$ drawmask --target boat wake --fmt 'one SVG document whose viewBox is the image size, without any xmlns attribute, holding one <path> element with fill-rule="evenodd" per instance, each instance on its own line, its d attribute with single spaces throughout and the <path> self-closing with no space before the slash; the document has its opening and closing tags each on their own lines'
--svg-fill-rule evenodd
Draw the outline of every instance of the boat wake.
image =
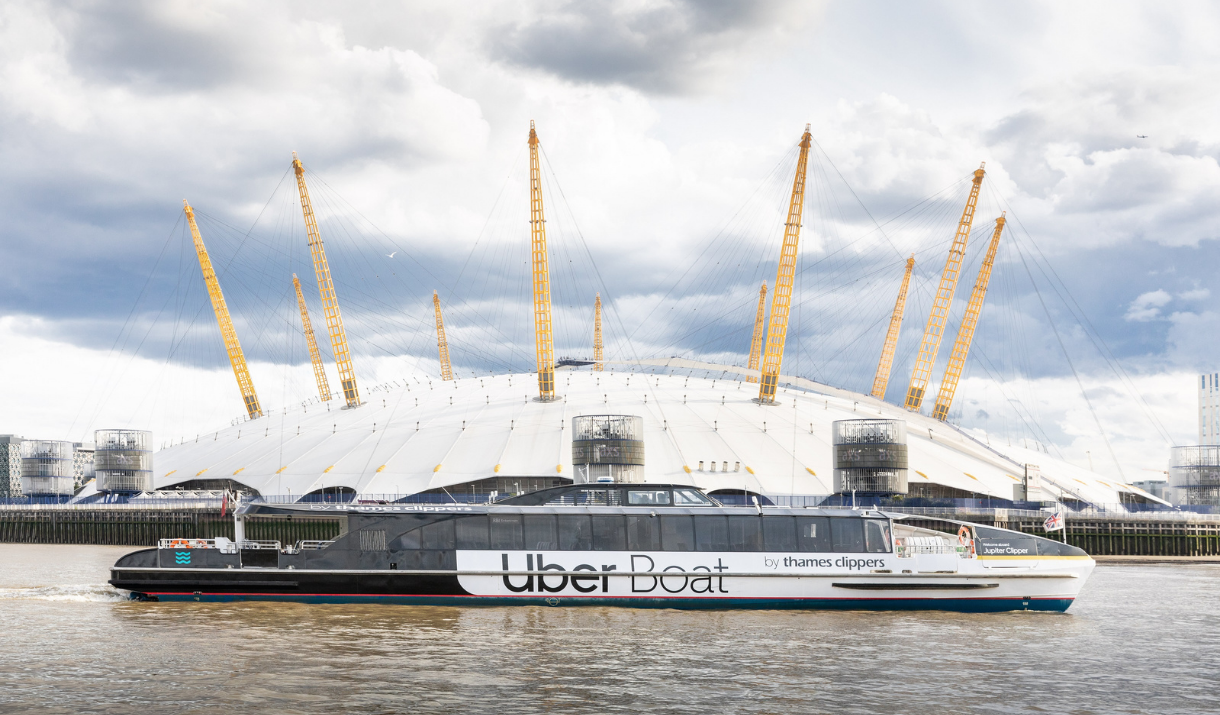
<svg viewBox="0 0 1220 715">
<path fill-rule="evenodd" d="M 127 592 L 118 590 L 107 584 L 81 584 L 77 585 L 62 585 L 26 588 L 0 588 L 0 600 L 31 600 L 73 602 L 122 602 L 128 600 Z"/>
</svg>

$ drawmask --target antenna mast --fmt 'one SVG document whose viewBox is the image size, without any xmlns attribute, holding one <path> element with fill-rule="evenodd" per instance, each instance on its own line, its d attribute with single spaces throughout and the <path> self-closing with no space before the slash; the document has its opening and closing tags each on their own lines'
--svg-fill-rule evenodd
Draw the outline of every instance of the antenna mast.
<svg viewBox="0 0 1220 715">
<path fill-rule="evenodd" d="M 970 298 L 941 383 L 932 416 L 941 421 L 946 419 L 969 352 L 973 337 L 982 309 L 1002 231 L 1006 222 L 1006 211 L 996 221 L 995 228 Z"/>
<path fill-rule="evenodd" d="M 985 162 L 974 174 L 971 190 L 954 238 L 927 323 L 905 401 L 907 410 L 918 411 L 927 388 L 946 324 L 948 313 L 958 281 L 981 185 L 984 175 Z"/>
<path fill-rule="evenodd" d="M 603 362 L 604 352 L 602 326 L 602 304 L 600 298 L 600 293 L 596 293 L 595 302 L 594 350 L 594 371 L 603 371 Z"/>
<path fill-rule="evenodd" d="M 331 397 L 328 381 L 317 344 L 312 325 L 300 286 L 299 278 L 293 273 L 293 282 L 301 316 L 303 329 L 306 339 L 312 366 L 319 392 L 320 400 L 329 401 Z"/>
<path fill-rule="evenodd" d="M 261 407 L 229 312 L 210 259 L 195 220 L 193 209 L 184 198 L 184 211 L 188 222 L 206 286 L 234 373 L 250 420 L 262 416 Z"/>
<path fill-rule="evenodd" d="M 332 351 L 338 371 L 347 407 L 351 408 L 360 405 L 359 394 L 344 327 L 329 267 L 305 181 L 303 165 L 293 151 L 293 162 L 308 239 L 312 255 L 319 292 L 323 304 L 325 320 L 331 341 Z"/>
<path fill-rule="evenodd" d="M 530 162 L 530 212 L 534 318 L 538 382 L 540 399 L 544 401 L 555 400 L 553 339 L 552 330 L 552 318 L 548 259 L 538 151 L 539 142 L 532 119 L 529 136 Z"/>
<path fill-rule="evenodd" d="M 759 370 L 760 361 L 765 324 L 765 302 L 767 291 L 767 283 L 763 281 L 759 293 L 759 297 L 749 357 L 748 369 L 751 373 L 747 377 L 747 382 L 756 383 L 759 377 L 752 372 Z"/>
<path fill-rule="evenodd" d="M 435 290 L 433 299 L 438 340 L 439 359 L 442 377 L 442 381 L 451 381 L 454 379 L 449 356 L 449 352 L 438 294 Z"/>
<path fill-rule="evenodd" d="M 770 320 L 765 344 L 758 401 L 764 404 L 774 403 L 782 361 L 795 272 L 803 208 L 808 155 L 812 140 L 808 123 L 799 145 L 800 151 L 796 169 L 775 285 L 770 308 Z"/>
<path fill-rule="evenodd" d="M 910 279 L 914 263 L 913 253 L 906 262 L 906 267 L 883 347 L 882 354 L 877 369 L 871 394 L 878 399 L 884 400 L 903 317 Z"/>
</svg>

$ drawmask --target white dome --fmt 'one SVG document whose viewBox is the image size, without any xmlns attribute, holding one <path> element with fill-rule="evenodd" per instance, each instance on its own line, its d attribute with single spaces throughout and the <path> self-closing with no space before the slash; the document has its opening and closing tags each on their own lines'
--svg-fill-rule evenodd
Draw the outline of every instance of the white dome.
<svg viewBox="0 0 1220 715">
<path fill-rule="evenodd" d="M 643 416 L 646 454 L 645 478 L 649 483 L 690 483 L 707 490 L 740 489 L 771 495 L 825 495 L 833 492 L 831 423 L 836 420 L 881 417 L 908 421 L 909 483 L 929 483 L 1010 500 L 1026 463 L 1038 464 L 1051 492 L 1095 503 L 1120 503 L 1120 492 L 1152 499 L 1139 489 L 1099 478 L 1094 473 L 1026 448 L 984 444 L 949 425 L 867 396 L 797 378 L 782 377 L 776 406 L 757 405 L 758 383 L 747 383 L 745 369 L 674 359 L 607 365 L 605 371 L 561 370 L 556 373 L 558 402 L 536 402 L 537 383 L 535 374 L 499 375 L 446 382 L 421 376 L 363 388 L 365 404 L 349 411 L 337 400 L 294 406 L 159 451 L 155 459 L 157 489 L 195 480 L 234 480 L 268 495 L 302 495 L 324 488 L 347 487 L 362 495 L 406 495 L 492 477 L 572 477 L 571 450 L 572 417 L 588 414 L 626 414 Z"/>
</svg>

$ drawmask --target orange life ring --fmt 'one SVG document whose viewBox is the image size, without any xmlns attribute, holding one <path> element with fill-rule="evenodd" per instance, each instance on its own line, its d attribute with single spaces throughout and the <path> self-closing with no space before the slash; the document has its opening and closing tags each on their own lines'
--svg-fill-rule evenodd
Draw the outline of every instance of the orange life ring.
<svg viewBox="0 0 1220 715">
<path fill-rule="evenodd" d="M 189 541 L 182 539 L 175 539 L 170 542 L 170 548 L 189 548 L 190 546 Z"/>
<path fill-rule="evenodd" d="M 971 535 L 971 531 L 968 526 L 963 524 L 960 527 L 957 533 L 959 544 L 964 547 L 969 547 L 970 554 L 973 556 L 975 553 L 974 541 Z"/>
</svg>

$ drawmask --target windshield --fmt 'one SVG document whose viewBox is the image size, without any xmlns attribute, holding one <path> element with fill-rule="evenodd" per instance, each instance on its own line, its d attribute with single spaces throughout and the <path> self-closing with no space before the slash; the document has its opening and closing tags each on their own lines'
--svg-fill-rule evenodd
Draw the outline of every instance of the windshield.
<svg viewBox="0 0 1220 715">
<path fill-rule="evenodd" d="M 713 502 L 707 497 L 697 490 L 684 488 L 679 488 L 673 490 L 674 498 L 674 504 L 680 506 L 712 506 Z"/>
<path fill-rule="evenodd" d="M 885 553 L 891 551 L 890 540 L 890 530 L 888 521 L 876 520 L 865 520 L 865 546 L 867 552 L 876 553 Z"/>
</svg>

